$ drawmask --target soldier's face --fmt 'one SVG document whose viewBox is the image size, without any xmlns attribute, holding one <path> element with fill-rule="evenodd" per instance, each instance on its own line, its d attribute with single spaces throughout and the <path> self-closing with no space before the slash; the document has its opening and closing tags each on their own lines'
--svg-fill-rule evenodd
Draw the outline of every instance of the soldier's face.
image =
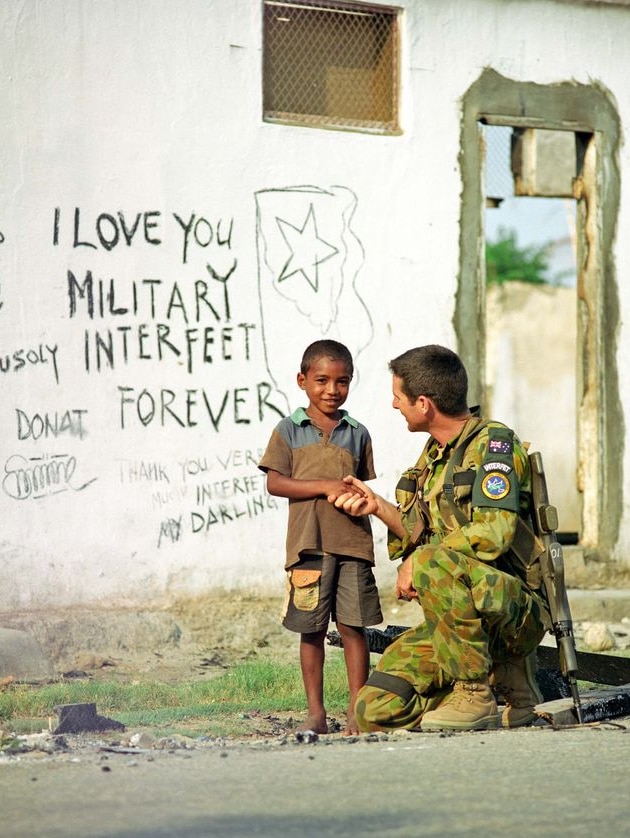
<svg viewBox="0 0 630 838">
<path fill-rule="evenodd" d="M 426 423 L 426 415 L 419 404 L 419 400 L 412 401 L 403 391 L 402 386 L 402 380 L 394 374 L 392 383 L 393 399 L 392 404 L 393 408 L 399 410 L 407 422 L 409 431 L 423 431 L 427 430 Z"/>
</svg>

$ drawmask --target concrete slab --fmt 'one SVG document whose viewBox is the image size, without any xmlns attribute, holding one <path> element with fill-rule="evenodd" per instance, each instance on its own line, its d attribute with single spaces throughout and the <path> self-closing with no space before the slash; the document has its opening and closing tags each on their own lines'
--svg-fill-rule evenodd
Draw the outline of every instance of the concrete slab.
<svg viewBox="0 0 630 838">
<path fill-rule="evenodd" d="M 567 591 L 571 613 L 574 622 L 604 622 L 611 623 L 620 622 L 625 618 L 630 619 L 630 589 L 605 589 L 593 590 L 572 588 Z"/>
<path fill-rule="evenodd" d="M 580 693 L 584 723 L 603 721 L 614 718 L 625 717 L 630 713 L 630 685 L 594 690 Z M 553 725 L 568 725 L 577 724 L 577 718 L 572 700 L 567 698 L 562 698 L 538 704 L 535 708 L 535 713 Z"/>
<path fill-rule="evenodd" d="M 45 681 L 54 678 L 55 674 L 52 663 L 33 636 L 23 631 L 0 627 L 0 678 L 12 678 L 18 681 Z"/>
</svg>

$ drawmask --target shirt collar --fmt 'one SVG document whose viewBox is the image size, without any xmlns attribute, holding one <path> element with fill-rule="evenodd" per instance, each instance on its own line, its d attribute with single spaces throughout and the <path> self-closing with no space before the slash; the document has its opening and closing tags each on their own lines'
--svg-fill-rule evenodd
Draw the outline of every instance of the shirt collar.
<svg viewBox="0 0 630 838">
<path fill-rule="evenodd" d="M 306 412 L 305 408 L 299 407 L 290 416 L 291 420 L 298 426 L 307 423 L 312 423 L 311 419 Z M 358 422 L 353 418 L 344 410 L 340 410 L 340 422 L 345 422 L 355 428 L 358 428 Z"/>
</svg>

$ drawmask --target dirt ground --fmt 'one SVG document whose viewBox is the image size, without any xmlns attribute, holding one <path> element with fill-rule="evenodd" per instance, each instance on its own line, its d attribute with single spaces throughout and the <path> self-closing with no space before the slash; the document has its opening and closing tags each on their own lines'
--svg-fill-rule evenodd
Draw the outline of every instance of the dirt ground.
<svg viewBox="0 0 630 838">
<path fill-rule="evenodd" d="M 241 662 L 256 659 L 298 665 L 299 636 L 281 626 L 282 599 L 278 597 L 252 597 L 231 591 L 210 597 L 183 599 L 162 608 L 143 609 L 133 608 L 122 609 L 88 608 L 0 614 L 0 627 L 28 632 L 36 640 L 51 663 L 55 679 L 80 679 L 124 683 L 145 682 L 172 683 L 215 678 Z M 53 759 L 66 759 L 73 755 L 82 759 L 97 760 L 100 752 L 114 743 L 128 753 L 130 748 L 173 749 L 200 747 L 199 742 L 187 737 L 181 743 L 171 739 L 155 739 L 150 732 L 129 730 L 121 735 L 117 731 L 56 737 L 35 735 L 19 742 L 20 759 L 44 751 Z M 254 712 L 233 719 L 233 731 L 227 735 L 231 742 L 250 743 L 300 736 L 294 732 L 304 718 L 298 709 L 297 714 Z M 381 597 L 385 619 L 381 627 L 391 624 L 411 625 L 419 621 L 422 612 L 415 603 L 398 603 Z M 328 717 L 329 732 L 335 740 L 345 727 L 345 717 Z M 331 646 L 328 655 L 342 655 L 342 650 Z"/>
<path fill-rule="evenodd" d="M 255 659 L 298 665 L 299 636 L 281 626 L 282 599 L 278 597 L 252 597 L 231 591 L 209 597 L 182 600 L 159 608 L 145 609 L 133 608 L 119 609 L 91 608 L 0 614 L 0 626 L 26 631 L 35 638 L 50 661 L 56 678 L 87 678 L 119 683 L 148 682 L 171 683 L 217 677 L 238 663 Z M 179 744 L 172 739 L 154 740 L 149 731 L 128 731 L 122 737 L 117 733 L 104 734 L 96 740 L 92 735 L 65 737 L 57 758 L 63 759 L 73 755 L 95 759 L 104 747 L 114 746 L 129 754 L 139 747 L 144 750 L 201 747 L 191 739 Z M 253 712 L 246 716 L 241 713 L 234 724 L 234 734 L 225 734 L 234 742 L 254 742 L 296 736 L 295 729 L 302 720 L 299 710 L 297 719 L 286 713 Z M 423 615 L 417 603 L 400 603 L 386 594 L 381 596 L 384 618 L 381 628 L 390 625 L 415 625 Z M 45 736 L 43 741 L 24 744 L 24 748 L 35 753 L 50 749 L 55 756 L 58 738 Z M 329 732 L 334 738 L 340 737 L 345 718 L 329 718 Z M 341 649 L 330 647 L 329 656 L 342 654 Z"/>
<path fill-rule="evenodd" d="M 0 626 L 29 632 L 38 642 L 59 676 L 80 677 L 83 672 L 93 677 L 126 682 L 141 679 L 167 683 L 195 678 L 214 677 L 237 663 L 252 659 L 272 659 L 277 662 L 297 662 L 299 637 L 281 626 L 282 599 L 278 597 L 254 597 L 232 592 L 223 592 L 209 597 L 184 599 L 160 608 L 145 609 L 133 608 L 122 609 L 88 608 L 0 614 Z M 384 626 L 388 624 L 412 625 L 419 621 L 421 612 L 415 603 L 400 604 L 383 597 Z M 337 654 L 339 650 L 331 649 L 330 654 Z"/>
</svg>

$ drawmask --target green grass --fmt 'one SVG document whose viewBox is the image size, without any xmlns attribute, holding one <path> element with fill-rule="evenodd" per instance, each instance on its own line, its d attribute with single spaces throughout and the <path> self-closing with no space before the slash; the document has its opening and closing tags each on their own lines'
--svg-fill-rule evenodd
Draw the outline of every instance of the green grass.
<svg viewBox="0 0 630 838">
<path fill-rule="evenodd" d="M 99 715 L 114 718 L 129 728 L 148 726 L 157 729 L 161 735 L 176 732 L 192 735 L 236 735 L 249 732 L 248 714 L 286 712 L 304 715 L 305 698 L 298 664 L 280 665 L 269 662 L 253 662 L 240 665 L 217 678 L 206 681 L 191 681 L 174 684 L 144 683 L 125 684 L 102 681 L 69 681 L 39 686 L 19 684 L 11 685 L 0 692 L 0 727 L 18 733 L 33 732 L 58 725 L 56 706 L 77 703 L 95 703 Z M 347 682 L 343 656 L 331 656 L 326 660 L 325 679 L 325 698 L 328 713 L 344 714 L 347 703 Z"/>
</svg>

